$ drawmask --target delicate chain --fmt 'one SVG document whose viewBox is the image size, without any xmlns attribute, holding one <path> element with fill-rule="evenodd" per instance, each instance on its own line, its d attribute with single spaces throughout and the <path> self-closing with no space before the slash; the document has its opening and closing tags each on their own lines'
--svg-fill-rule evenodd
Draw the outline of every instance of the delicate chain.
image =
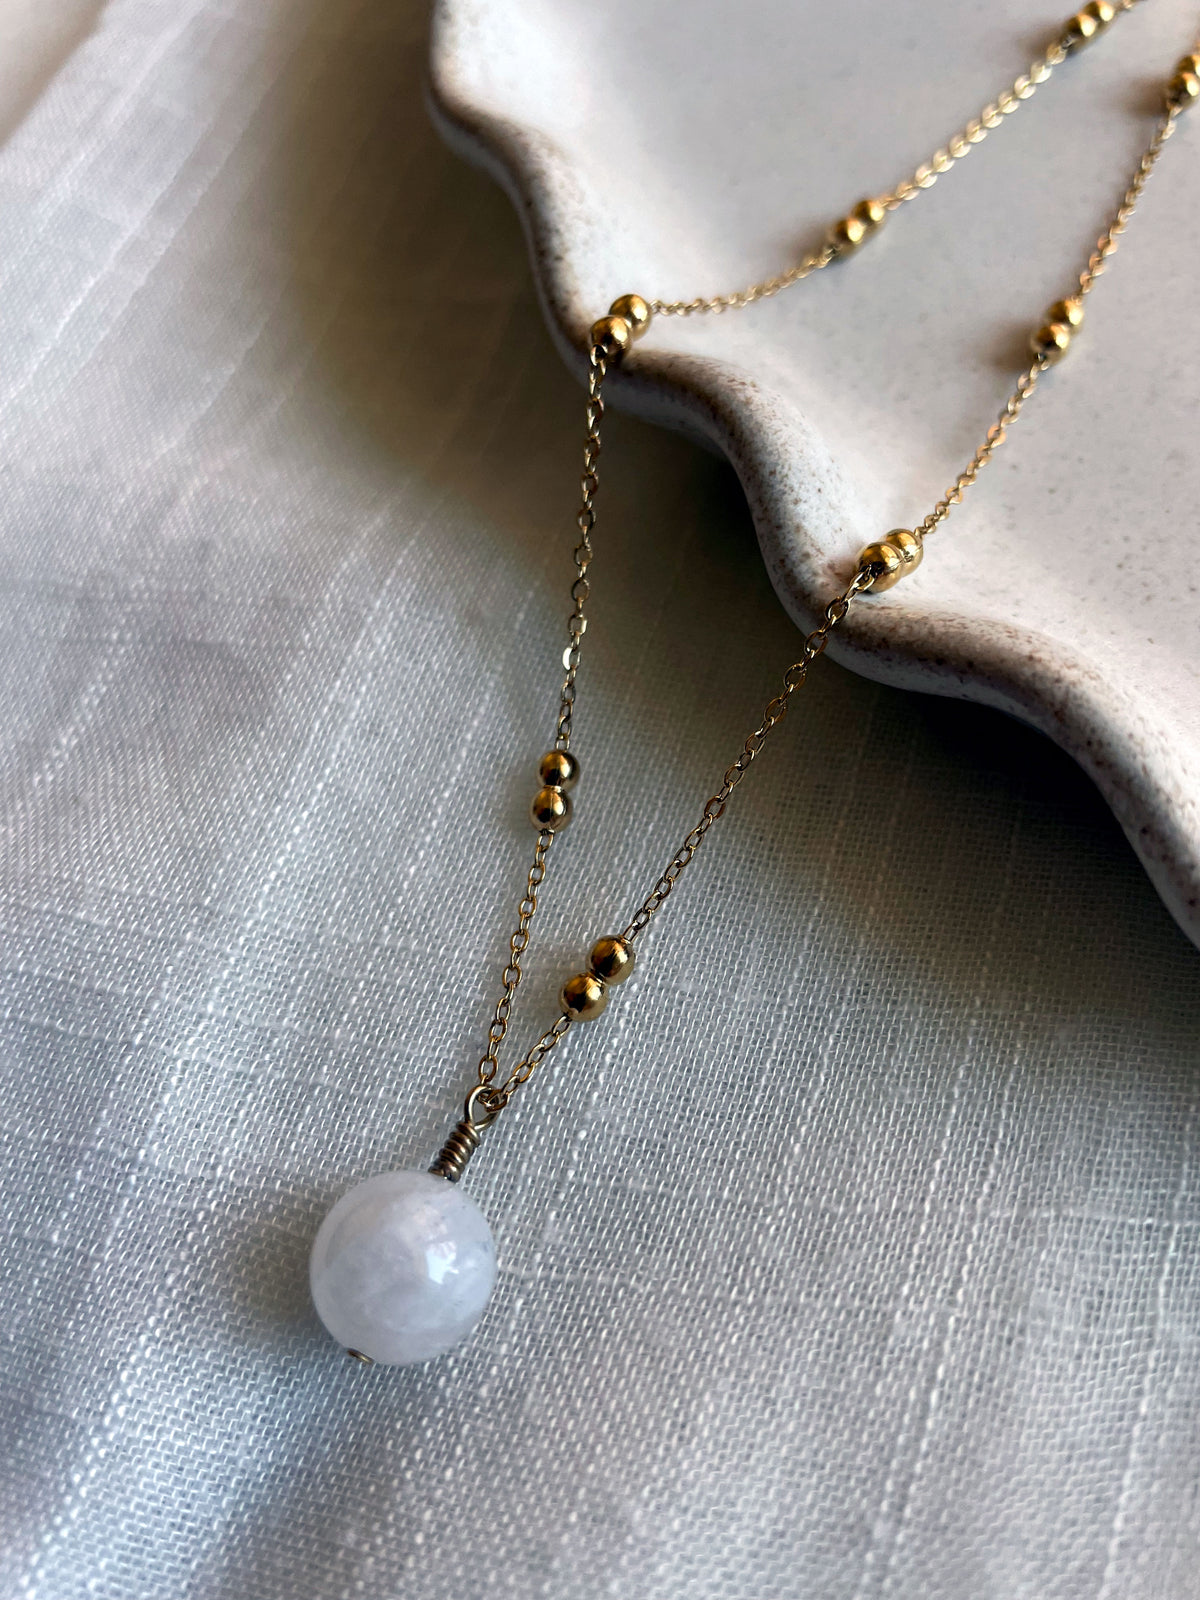
<svg viewBox="0 0 1200 1600">
<path fill-rule="evenodd" d="M 870 585 L 870 575 L 858 570 L 844 592 L 828 604 L 820 625 L 806 636 L 800 659 L 786 670 L 781 691 L 767 704 L 760 725 L 750 734 L 736 760 L 726 769 L 721 784 L 705 803 L 700 819 L 686 837 L 621 936 L 632 944 L 667 899 L 679 877 L 692 860 L 713 825 L 722 817 L 728 800 L 757 756 L 770 732 L 785 716 L 790 698 L 805 682 L 809 665 L 824 652 L 831 630 L 846 617 L 852 601 Z M 572 1022 L 564 1012 L 517 1064 L 503 1084 L 489 1093 L 488 1104 L 492 1110 L 500 1109 L 566 1035 Z M 495 1074 L 494 1057 L 488 1055 L 481 1064 L 480 1084 L 491 1084 Z M 490 1062 L 491 1070 L 484 1074 L 484 1065 Z"/>
<path fill-rule="evenodd" d="M 1026 73 L 1018 76 L 1009 89 L 1003 92 L 925 163 L 887 195 L 880 197 L 890 212 L 936 183 L 938 177 L 964 157 L 1023 102 L 1032 97 L 1038 87 L 1049 79 L 1054 69 L 1064 61 L 1069 53 L 1069 46 L 1061 39 L 1055 41 L 1040 58 L 1031 63 Z M 1128 0 L 1118 9 L 1129 10 L 1138 0 Z"/>
<path fill-rule="evenodd" d="M 1044 364 L 1044 358 L 1038 357 L 1022 375 L 999 416 L 965 468 L 928 515 L 913 531 L 922 539 L 948 517 L 952 508 L 961 502 L 966 490 L 974 484 L 980 470 L 1006 440 L 1008 426 L 1017 419 L 1025 402 L 1034 391 Z"/>
<path fill-rule="evenodd" d="M 704 313 L 720 314 L 731 309 L 740 309 L 757 301 L 773 297 L 785 289 L 829 265 L 836 258 L 836 251 L 827 244 L 820 250 L 806 255 L 799 263 L 779 274 L 732 293 L 705 298 L 698 297 L 688 301 L 665 302 L 657 300 L 651 302 L 651 308 L 655 315 L 684 317 Z"/>
<path fill-rule="evenodd" d="M 1077 296 L 1051 306 L 1047 323 L 1034 337 L 1035 359 L 1021 375 L 1000 414 L 962 473 L 916 529 L 895 531 L 861 552 L 852 581 L 826 607 L 820 624 L 805 638 L 800 658 L 785 673 L 782 685 L 673 856 L 615 943 L 624 947 L 623 961 L 632 964 L 632 946 L 668 898 L 771 733 L 785 715 L 792 695 L 805 683 L 809 666 L 824 652 L 830 636 L 860 595 L 873 588 L 882 590 L 920 562 L 923 539 L 946 519 L 1006 437 L 1048 364 L 1063 354 L 1083 316 L 1082 304 L 1113 254 L 1184 105 L 1200 96 L 1200 56 L 1181 60 L 1168 91 L 1167 106 L 1112 218 L 1079 277 Z M 611 361 L 617 360 L 654 314 L 677 315 L 737 308 L 774 293 L 823 266 L 838 253 L 832 244 L 783 274 L 735 294 L 688 302 L 645 302 L 627 295 L 593 327 L 589 358 L 586 426 L 572 602 L 554 751 L 542 760 L 575 761 L 568 755 L 589 583 L 604 405 L 602 387 Z M 562 1012 L 498 1085 L 500 1050 L 505 1040 L 551 844 L 570 813 L 566 798 L 558 823 L 540 827 L 496 1008 L 466 1114 L 433 1170 L 457 1176 L 478 1139 L 478 1130 L 492 1121 L 573 1026 L 565 988 Z M 1069 34 L 928 163 L 875 205 L 892 210 L 934 181 L 1042 82 L 1079 39 Z M 1069 26 L 1103 9 L 1103 0 L 1094 0 Z M 1130 9 L 1139 0 L 1126 0 L 1108 12 Z"/>
<path fill-rule="evenodd" d="M 521 959 L 529 944 L 529 929 L 537 907 L 537 891 L 545 877 L 548 852 L 555 836 L 551 830 L 539 830 L 532 860 L 528 873 L 525 893 L 519 905 L 517 926 L 510 939 L 510 954 L 502 979 L 502 991 L 488 1030 L 486 1052 L 479 1062 L 478 1081 L 482 1086 L 494 1082 L 499 1066 L 499 1053 L 506 1036 L 514 999 L 522 976 Z"/>
<path fill-rule="evenodd" d="M 1084 38 L 1070 31 L 1076 20 L 1013 83 L 913 173 L 892 190 L 875 198 L 882 212 L 892 212 L 935 184 L 939 177 L 967 155 L 1024 102 L 1029 99 Z M 731 293 L 682 301 L 650 301 L 652 313 L 663 316 L 689 316 L 697 314 L 721 314 L 773 296 L 831 264 L 842 252 L 833 243 L 826 243 L 823 248 L 805 255 L 796 265 L 778 274 Z M 1131 10 L 1141 0 L 1118 0 L 1114 8 L 1117 13 Z"/>
<path fill-rule="evenodd" d="M 563 1012 L 515 1066 L 504 1083 L 490 1098 L 493 1107 L 498 1108 L 507 1103 L 515 1089 L 525 1083 L 544 1059 L 566 1035 L 572 1025 L 571 1019 Z"/>
<path fill-rule="evenodd" d="M 1119 239 L 1136 207 L 1150 175 L 1174 129 L 1175 123 L 1182 110 L 1182 103 L 1172 100 L 1164 111 L 1154 136 L 1141 158 L 1130 183 L 1108 227 L 1100 237 L 1086 267 L 1079 277 L 1079 294 L 1084 297 L 1091 292 L 1097 279 L 1104 271 L 1107 258 L 1117 250 Z"/>
<path fill-rule="evenodd" d="M 576 519 L 579 537 L 573 553 L 576 576 L 571 588 L 572 608 L 567 619 L 568 645 L 563 657 L 565 670 L 556 725 L 556 750 L 569 751 L 582 637 L 587 627 L 585 608 L 590 589 L 587 572 L 593 556 L 592 533 L 596 523 L 595 500 L 599 487 L 598 465 L 601 447 L 601 426 L 605 410 L 602 389 L 610 358 L 599 347 L 593 347 L 589 353 L 588 388 L 580 506 Z M 499 1053 L 505 1041 L 514 1001 L 522 976 L 521 962 L 530 940 L 530 926 L 537 909 L 538 891 L 546 875 L 548 853 L 556 835 L 552 828 L 540 828 L 523 896 L 518 907 L 517 925 L 510 939 L 510 954 L 502 978 L 502 989 L 487 1033 L 487 1049 L 479 1061 L 477 1082 L 482 1088 L 493 1085 L 499 1070 Z M 511 1084 L 506 1084 L 503 1093 L 511 1093 Z"/>
<path fill-rule="evenodd" d="M 1006 440 L 1008 427 L 1017 419 L 1026 401 L 1033 393 L 1049 358 L 1040 353 L 1019 379 L 1000 414 L 966 467 L 924 520 L 913 531 L 923 539 L 948 517 L 953 507 L 961 502 L 966 490 L 974 484 L 980 470 Z M 1078 282 L 1080 300 L 1091 292 L 1097 279 L 1104 271 L 1107 258 L 1113 254 L 1167 141 L 1171 136 L 1181 109 L 1178 104 L 1170 104 L 1162 115 L 1153 137 L 1140 159 L 1133 176 L 1109 225 L 1100 237 Z"/>
<path fill-rule="evenodd" d="M 581 506 L 576 518 L 580 537 L 573 554 L 577 575 L 570 592 L 574 606 L 567 619 L 568 647 L 564 656 L 565 674 L 560 694 L 560 707 L 557 723 L 556 747 L 562 750 L 569 748 L 582 637 L 587 627 L 585 608 L 590 589 L 587 573 L 593 554 L 591 537 L 596 521 L 594 502 L 599 486 L 598 465 L 601 447 L 600 429 L 605 410 L 602 389 L 609 359 L 603 350 L 593 346 L 589 353 L 588 396 L 585 413 L 586 427 L 581 484 Z"/>
<path fill-rule="evenodd" d="M 721 784 L 705 803 L 699 820 L 689 833 L 622 934 L 631 944 L 647 926 L 668 897 L 682 873 L 692 860 L 711 827 L 723 816 L 727 801 L 742 779 L 773 729 L 784 717 L 791 697 L 805 682 L 809 665 L 823 653 L 833 628 L 845 618 L 854 599 L 870 585 L 870 577 L 858 570 L 848 587 L 826 607 L 822 621 L 804 640 L 801 657 L 784 673 L 783 688 L 767 705 L 761 722 L 748 738 L 736 760 L 726 769 Z"/>
</svg>

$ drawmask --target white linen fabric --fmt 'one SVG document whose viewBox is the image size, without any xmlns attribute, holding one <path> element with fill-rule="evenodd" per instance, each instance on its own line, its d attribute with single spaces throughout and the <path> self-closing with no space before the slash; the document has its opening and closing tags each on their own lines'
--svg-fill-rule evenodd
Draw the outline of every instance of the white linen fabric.
<svg viewBox="0 0 1200 1600">
<path fill-rule="evenodd" d="M 363 1371 L 320 1332 L 306 1295 L 306 1251 L 325 1207 L 365 1174 L 427 1162 L 456 1115 L 478 1054 L 532 840 L 524 811 L 551 726 L 563 632 L 582 411 L 579 388 L 548 347 L 507 202 L 438 147 L 421 106 L 423 16 L 398 0 L 110 0 L 93 18 L 54 8 L 55 61 L 34 41 L 0 156 L 0 433 L 3 641 L 3 1479 L 0 1596 L 38 1600 L 329 1600 L 333 1597 L 918 1600 L 1181 1600 L 1194 1595 L 1200 1546 L 1199 968 L 1090 786 L 1044 741 L 979 709 L 901 696 L 823 663 L 656 926 L 603 1023 L 573 1033 L 476 1157 L 468 1182 L 498 1235 L 499 1289 L 472 1343 L 424 1369 Z M 619 928 L 689 825 L 795 649 L 728 470 L 681 442 L 615 416 L 606 441 L 601 533 L 579 711 L 577 821 L 553 854 L 540 936 L 513 1032 L 529 1040 L 592 937 Z"/>
</svg>

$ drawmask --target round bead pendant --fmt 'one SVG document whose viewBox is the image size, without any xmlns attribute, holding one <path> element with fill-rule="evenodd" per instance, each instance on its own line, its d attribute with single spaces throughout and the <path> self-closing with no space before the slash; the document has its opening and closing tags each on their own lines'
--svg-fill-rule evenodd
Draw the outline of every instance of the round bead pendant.
<svg viewBox="0 0 1200 1600">
<path fill-rule="evenodd" d="M 488 1222 L 470 1197 L 444 1178 L 413 1169 L 370 1177 L 341 1197 L 327 1214 L 315 1238 L 310 1259 L 311 1292 L 318 1315 L 332 1336 L 348 1349 L 383 1364 L 413 1364 L 447 1351 L 470 1332 L 488 1304 L 496 1274 L 495 1248 Z"/>
</svg>

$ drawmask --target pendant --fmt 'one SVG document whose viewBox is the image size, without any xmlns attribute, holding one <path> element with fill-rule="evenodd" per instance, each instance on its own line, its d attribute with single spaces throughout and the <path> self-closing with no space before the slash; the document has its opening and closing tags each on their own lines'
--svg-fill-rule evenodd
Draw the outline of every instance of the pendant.
<svg viewBox="0 0 1200 1600">
<path fill-rule="evenodd" d="M 475 1202 L 457 1187 L 457 1180 L 491 1117 L 476 1119 L 477 1089 L 468 1100 L 465 1116 L 449 1138 L 431 1172 L 408 1169 L 371 1176 L 344 1194 L 325 1216 L 314 1241 L 310 1259 L 310 1287 L 315 1308 L 327 1331 L 353 1355 L 364 1362 L 397 1365 L 420 1363 L 451 1349 L 475 1327 L 490 1298 L 496 1275 L 495 1245 L 488 1222 Z"/>
</svg>

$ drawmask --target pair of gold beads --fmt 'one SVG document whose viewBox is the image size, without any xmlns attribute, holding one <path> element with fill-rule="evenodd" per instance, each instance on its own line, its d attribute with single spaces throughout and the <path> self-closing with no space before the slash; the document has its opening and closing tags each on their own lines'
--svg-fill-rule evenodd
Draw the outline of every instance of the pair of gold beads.
<svg viewBox="0 0 1200 1600">
<path fill-rule="evenodd" d="M 1192 53 L 1181 58 L 1176 66 L 1175 72 L 1167 86 L 1167 103 L 1170 108 L 1180 110 L 1184 109 L 1200 100 L 1200 54 Z"/>
<path fill-rule="evenodd" d="M 1048 310 L 1042 324 L 1031 337 L 1030 347 L 1034 354 L 1047 363 L 1057 362 L 1066 354 L 1075 334 L 1083 324 L 1084 309 L 1081 297 L 1075 296 L 1055 302 Z"/>
<path fill-rule="evenodd" d="M 864 546 L 858 557 L 858 569 L 870 577 L 872 591 L 888 590 L 919 566 L 923 556 L 923 539 L 915 530 L 894 529 L 881 540 Z"/>
<path fill-rule="evenodd" d="M 623 982 L 633 970 L 635 955 L 631 942 L 620 936 L 606 936 L 598 941 L 591 950 L 587 970 L 570 977 L 561 989 L 560 1000 L 564 1014 L 574 1021 L 590 1021 L 600 1016 L 607 1006 L 609 989 Z M 530 807 L 531 822 L 541 832 L 555 833 L 567 825 L 572 813 L 571 791 L 578 781 L 580 769 L 577 759 L 568 751 L 555 748 L 547 752 L 539 761 L 538 772 L 541 786 Z M 609 321 L 626 321 L 619 313 L 611 313 Z M 640 299 L 628 295 L 625 300 Z"/>
<path fill-rule="evenodd" d="M 621 936 L 606 936 L 597 941 L 590 952 L 587 970 L 576 974 L 567 980 L 559 994 L 563 1013 L 573 1021 L 590 1021 L 600 1016 L 607 1007 L 610 988 L 620 984 L 633 972 L 635 953 L 630 942 Z"/>
<path fill-rule="evenodd" d="M 601 350 L 606 357 L 619 359 L 634 341 L 644 334 L 651 320 L 652 308 L 643 297 L 635 293 L 618 296 L 611 305 L 607 314 L 593 323 L 590 332 L 591 346 Z"/>
<path fill-rule="evenodd" d="M 577 783 L 580 770 L 578 760 L 568 751 L 555 748 L 549 751 L 541 758 L 538 768 L 540 787 L 530 805 L 530 818 L 537 831 L 557 832 L 569 823 L 572 813 L 571 791 Z"/>
<path fill-rule="evenodd" d="M 1066 49 L 1075 49 L 1088 42 L 1109 26 L 1118 14 L 1118 6 L 1109 0 L 1091 0 L 1086 6 L 1068 20 L 1062 42 Z"/>
</svg>

